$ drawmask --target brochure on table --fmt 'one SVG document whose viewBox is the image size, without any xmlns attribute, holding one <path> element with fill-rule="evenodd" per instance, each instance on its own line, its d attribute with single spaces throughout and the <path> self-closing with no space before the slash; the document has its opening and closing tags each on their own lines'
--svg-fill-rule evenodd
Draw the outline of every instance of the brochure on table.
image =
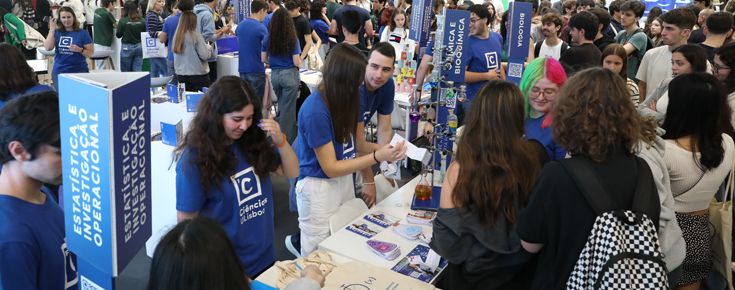
<svg viewBox="0 0 735 290">
<path fill-rule="evenodd" d="M 67 248 L 77 255 L 77 266 L 80 284 L 99 286 L 91 289 L 113 289 L 115 277 L 125 268 L 151 235 L 151 207 L 150 186 L 151 182 L 150 113 L 150 78 L 148 73 L 132 72 L 111 74 L 63 74 L 59 76 L 59 96 L 64 188 L 65 221 Z"/>
</svg>

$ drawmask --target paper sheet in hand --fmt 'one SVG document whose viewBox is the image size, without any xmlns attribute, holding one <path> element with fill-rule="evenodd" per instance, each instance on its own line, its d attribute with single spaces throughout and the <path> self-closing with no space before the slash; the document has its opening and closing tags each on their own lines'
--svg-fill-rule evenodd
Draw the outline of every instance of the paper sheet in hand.
<svg viewBox="0 0 735 290">
<path fill-rule="evenodd" d="M 427 151 L 427 150 L 423 148 L 419 148 L 409 142 L 405 142 L 405 146 L 407 147 L 406 155 L 410 158 L 416 160 L 420 160 L 424 164 L 428 164 L 430 156 Z M 398 134 L 395 134 L 390 143 L 391 146 L 395 146 L 399 143 L 406 140 Z"/>
</svg>

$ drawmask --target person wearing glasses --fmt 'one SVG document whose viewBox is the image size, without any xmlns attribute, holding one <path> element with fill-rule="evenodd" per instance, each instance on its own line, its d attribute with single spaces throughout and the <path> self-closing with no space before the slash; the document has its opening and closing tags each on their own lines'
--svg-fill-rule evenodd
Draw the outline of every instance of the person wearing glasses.
<svg viewBox="0 0 735 290">
<path fill-rule="evenodd" d="M 735 74 L 732 73 L 732 66 L 735 66 L 735 43 L 728 43 L 714 50 L 714 55 L 715 54 L 712 66 L 712 73 L 723 85 L 727 94 L 727 102 L 731 108 L 735 108 Z M 735 117 L 731 117 L 731 123 L 735 128 Z"/>
<path fill-rule="evenodd" d="M 490 14 L 486 8 L 478 4 L 469 7 L 470 15 L 470 34 L 465 57 L 468 64 L 466 68 L 465 81 L 467 84 L 467 100 L 457 107 L 457 114 L 460 123 L 463 123 L 465 112 L 468 112 L 472 101 L 477 93 L 489 80 L 500 79 L 500 60 L 502 56 L 502 47 L 503 39 L 500 34 L 488 30 L 488 23 L 490 18 Z"/>
<path fill-rule="evenodd" d="M 520 83 L 520 87 L 525 99 L 525 139 L 534 139 L 540 142 L 546 149 L 551 161 L 565 158 L 567 152 L 552 139 L 551 115 L 548 114 L 557 94 L 567 79 L 566 74 L 561 64 L 555 58 L 538 58 L 529 63 L 523 75 Z"/>
</svg>

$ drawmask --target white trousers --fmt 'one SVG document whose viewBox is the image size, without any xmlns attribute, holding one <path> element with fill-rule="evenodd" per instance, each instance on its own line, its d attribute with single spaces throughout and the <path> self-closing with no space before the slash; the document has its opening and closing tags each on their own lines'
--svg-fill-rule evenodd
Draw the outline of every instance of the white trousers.
<svg viewBox="0 0 735 290">
<path fill-rule="evenodd" d="M 339 210 L 339 206 L 355 197 L 354 182 L 351 174 L 341 177 L 328 179 L 309 177 L 304 178 L 296 184 L 296 190 L 299 219 L 299 225 L 301 232 L 301 254 L 304 258 L 317 249 L 318 244 L 330 236 L 329 221 L 330 217 Z"/>
</svg>

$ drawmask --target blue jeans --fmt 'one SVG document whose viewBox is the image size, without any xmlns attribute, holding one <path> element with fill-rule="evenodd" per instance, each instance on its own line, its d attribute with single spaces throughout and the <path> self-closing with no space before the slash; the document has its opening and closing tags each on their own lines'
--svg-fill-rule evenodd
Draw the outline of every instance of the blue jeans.
<svg viewBox="0 0 735 290">
<path fill-rule="evenodd" d="M 152 77 L 164 77 L 169 76 L 168 73 L 166 58 L 150 58 L 150 64 L 151 66 L 150 73 Z"/>
<path fill-rule="evenodd" d="M 54 89 L 58 92 L 59 92 L 58 81 L 58 76 L 60 73 L 55 70 L 52 73 L 52 80 Z M 65 73 L 88 73 L 89 71 L 88 67 L 86 65 L 83 70 L 76 72 L 62 72 Z"/>
<path fill-rule="evenodd" d="M 247 82 L 252 86 L 258 99 L 261 101 L 265 91 L 265 87 L 266 77 L 265 73 L 240 73 L 240 77 Z"/>
<path fill-rule="evenodd" d="M 276 117 L 282 132 L 286 135 L 288 143 L 292 144 L 298 134 L 296 120 L 296 103 L 299 95 L 300 77 L 299 69 L 295 66 L 287 69 L 272 69 L 271 76 L 274 91 L 278 99 L 278 111 Z"/>
<path fill-rule="evenodd" d="M 120 58 L 121 72 L 129 72 L 133 71 L 138 72 L 142 70 L 143 55 L 142 51 L 142 47 L 140 43 L 134 44 L 123 43 L 122 48 L 120 52 Z"/>
<path fill-rule="evenodd" d="M 173 60 L 167 60 L 169 59 L 166 60 L 167 66 L 167 71 L 168 71 L 167 75 L 169 75 L 173 76 L 171 82 L 170 80 L 170 84 L 177 85 L 178 85 L 178 79 L 177 75 L 175 71 L 174 62 Z"/>
</svg>

